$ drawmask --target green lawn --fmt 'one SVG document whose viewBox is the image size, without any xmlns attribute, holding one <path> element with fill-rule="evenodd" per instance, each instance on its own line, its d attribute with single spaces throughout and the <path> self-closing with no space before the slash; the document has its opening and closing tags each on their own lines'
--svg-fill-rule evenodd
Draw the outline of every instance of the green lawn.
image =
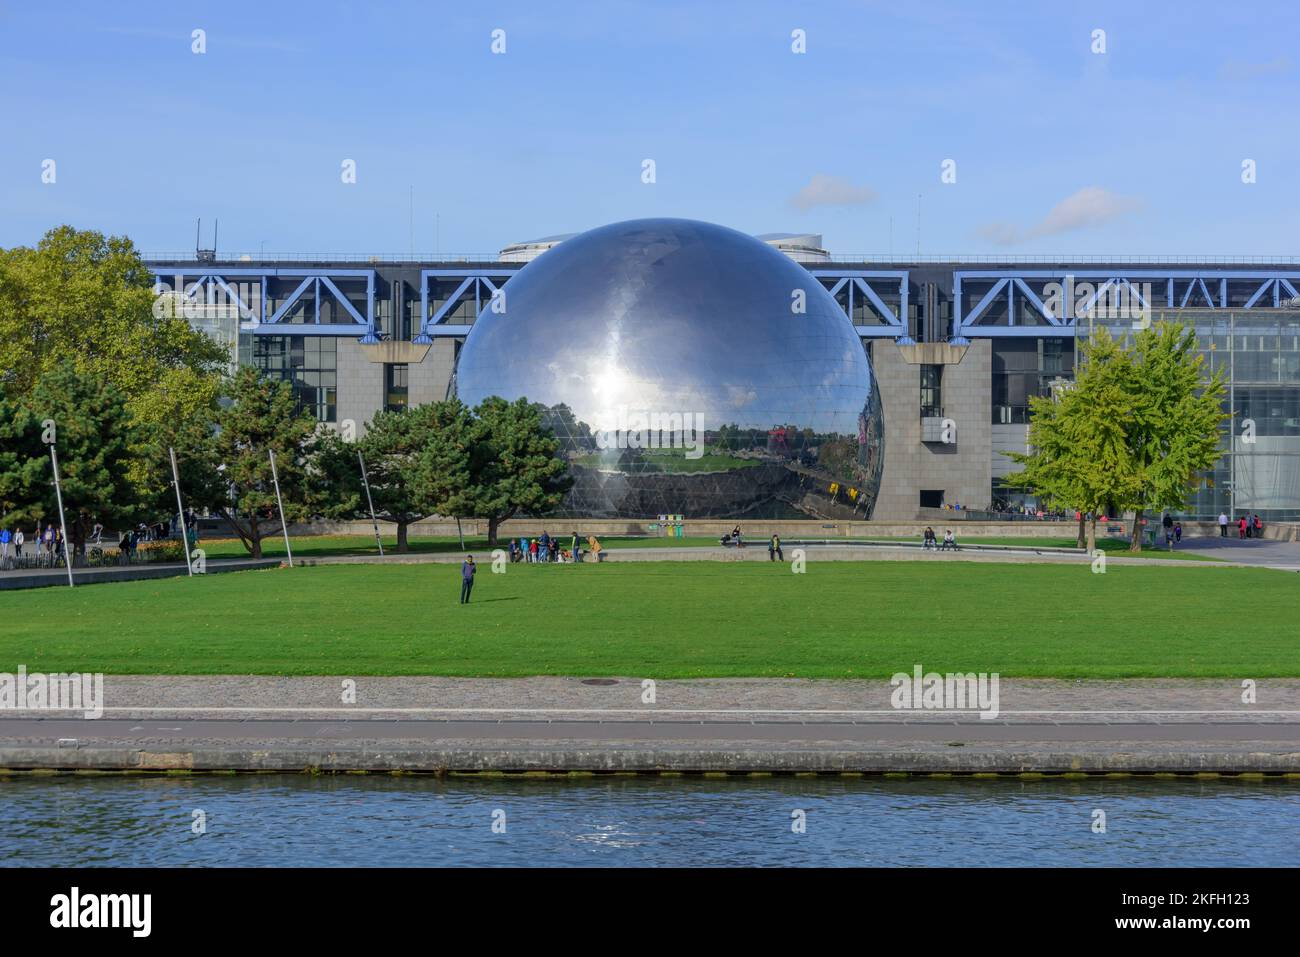
<svg viewBox="0 0 1300 957">
<path fill-rule="evenodd" d="M 791 574 L 789 565 L 719 562 L 511 566 L 505 575 L 492 575 L 484 562 L 471 606 L 457 604 L 459 566 L 442 564 L 284 568 L 162 580 L 0 593 L 0 673 L 16 670 L 166 673 L 537 675 L 882 677 L 921 664 L 930 670 L 997 671 L 1006 676 L 1102 677 L 1213 676 L 1237 679 L 1300 675 L 1300 576 L 1263 569 L 1121 566 L 1093 575 L 1087 562 L 1069 565 L 889 562 L 812 562 L 804 575 Z"/>
</svg>

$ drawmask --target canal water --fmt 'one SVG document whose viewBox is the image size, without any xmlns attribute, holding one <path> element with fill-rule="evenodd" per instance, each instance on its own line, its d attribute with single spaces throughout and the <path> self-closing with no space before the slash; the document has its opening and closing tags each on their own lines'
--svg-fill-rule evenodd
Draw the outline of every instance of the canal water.
<svg viewBox="0 0 1300 957">
<path fill-rule="evenodd" d="M 1300 862 L 1300 783 L 1294 780 L 1188 779 L 978 779 L 795 777 L 731 778 L 616 777 L 523 779 L 297 775 L 98 778 L 0 778 L 0 866 L 668 866 L 996 866 L 1293 866 Z"/>
</svg>

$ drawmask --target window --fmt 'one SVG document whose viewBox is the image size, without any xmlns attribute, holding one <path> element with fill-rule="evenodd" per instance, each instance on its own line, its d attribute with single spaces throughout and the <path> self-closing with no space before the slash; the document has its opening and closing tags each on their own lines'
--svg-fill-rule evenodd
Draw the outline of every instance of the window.
<svg viewBox="0 0 1300 957">
<path fill-rule="evenodd" d="M 942 417 L 943 413 L 941 391 L 942 365 L 924 364 L 920 366 L 920 414 L 922 418 Z"/>
<path fill-rule="evenodd" d="M 332 337 L 262 336 L 253 338 L 253 364 L 267 375 L 290 383 L 299 408 L 310 410 L 320 422 L 336 422 L 336 342 Z"/>
<path fill-rule="evenodd" d="M 385 368 L 385 409 L 389 411 L 398 411 L 406 408 L 408 401 L 408 364 L 386 363 Z"/>
<path fill-rule="evenodd" d="M 1024 424 L 1030 421 L 1029 398 L 1036 396 L 1049 396 L 1055 379 L 1073 379 L 1075 359 L 1073 340 L 1043 338 L 995 341 L 993 349 L 992 378 L 992 420 L 994 424 Z"/>
</svg>

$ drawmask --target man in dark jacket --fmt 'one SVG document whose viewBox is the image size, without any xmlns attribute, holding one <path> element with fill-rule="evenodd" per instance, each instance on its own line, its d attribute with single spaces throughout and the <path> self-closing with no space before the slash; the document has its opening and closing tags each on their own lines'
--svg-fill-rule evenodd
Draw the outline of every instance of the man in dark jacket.
<svg viewBox="0 0 1300 957">
<path fill-rule="evenodd" d="M 472 555 L 467 555 L 465 560 L 462 564 L 462 583 L 460 603 L 469 603 L 475 576 L 476 566 Z"/>
</svg>

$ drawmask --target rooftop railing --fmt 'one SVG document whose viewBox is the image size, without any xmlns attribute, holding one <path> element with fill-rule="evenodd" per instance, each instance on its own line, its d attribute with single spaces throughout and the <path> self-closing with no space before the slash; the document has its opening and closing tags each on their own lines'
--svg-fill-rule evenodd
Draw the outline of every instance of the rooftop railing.
<svg viewBox="0 0 1300 957">
<path fill-rule="evenodd" d="M 1231 265 L 1280 265 L 1285 266 L 1300 265 L 1300 256 L 1148 255 L 1112 255 L 962 254 L 940 255 L 864 254 L 835 254 L 820 263 L 845 264 L 917 265 L 980 264 L 1014 266 L 1029 264 L 1070 266 L 1077 265 L 1130 265 L 1137 266 L 1196 265 L 1214 266 Z M 274 253 L 222 252 L 215 259 L 222 263 L 244 262 L 252 265 L 294 263 L 424 264 L 435 262 L 454 263 L 497 264 L 504 262 L 495 253 L 369 254 Z M 196 262 L 195 251 L 181 252 L 143 252 L 142 258 L 150 262 Z M 803 264 L 815 267 L 819 262 L 809 261 Z M 512 259 L 504 264 L 515 264 Z"/>
<path fill-rule="evenodd" d="M 409 254 L 347 254 L 329 255 L 318 253 L 223 253 L 217 255 L 213 261 L 224 264 L 241 263 L 251 266 L 264 265 L 311 263 L 320 264 L 352 263 L 357 264 L 400 264 L 421 265 L 434 262 L 445 263 L 471 263 L 496 264 L 501 262 L 496 254 L 476 253 L 460 253 L 418 254 L 413 257 Z M 142 260 L 153 263 L 193 263 L 199 261 L 194 251 L 181 252 L 141 252 Z"/>
</svg>

